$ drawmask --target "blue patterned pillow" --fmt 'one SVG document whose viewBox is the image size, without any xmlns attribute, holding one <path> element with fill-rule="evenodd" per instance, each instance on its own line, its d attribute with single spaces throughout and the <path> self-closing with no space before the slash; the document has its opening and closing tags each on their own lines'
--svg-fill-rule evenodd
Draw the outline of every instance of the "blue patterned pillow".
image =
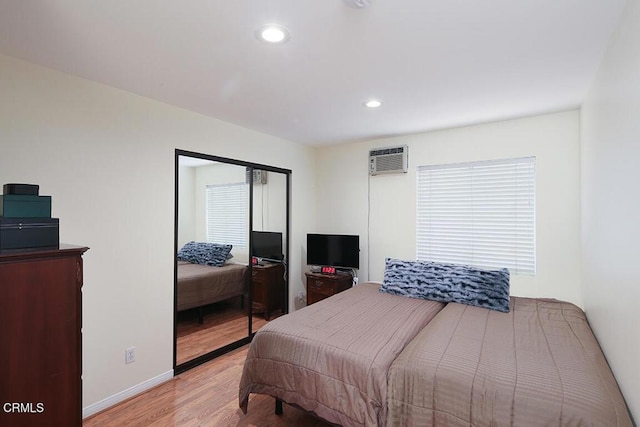
<svg viewBox="0 0 640 427">
<path fill-rule="evenodd" d="M 470 266 L 421 261 L 406 261 L 387 258 L 385 264 L 384 281 L 379 291 L 395 295 L 446 302 L 454 302 L 486 308 L 502 312 L 509 312 L 509 283 L 510 277 L 508 269 L 504 268 L 499 270 L 485 270 Z"/>
<path fill-rule="evenodd" d="M 191 241 L 184 245 L 179 251 L 177 255 L 178 260 L 200 264 L 220 267 L 224 265 L 227 259 L 233 257 L 230 253 L 233 245 L 227 244 L 223 244 L 200 242 Z"/>
</svg>

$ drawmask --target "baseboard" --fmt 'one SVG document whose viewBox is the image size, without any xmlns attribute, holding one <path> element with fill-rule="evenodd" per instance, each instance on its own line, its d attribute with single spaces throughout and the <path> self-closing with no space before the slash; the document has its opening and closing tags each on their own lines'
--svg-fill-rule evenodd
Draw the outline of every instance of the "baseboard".
<svg viewBox="0 0 640 427">
<path fill-rule="evenodd" d="M 93 415 L 108 408 L 146 391 L 173 378 L 174 374 L 173 369 L 155 377 L 113 395 L 93 404 L 83 408 L 83 419 Z"/>
</svg>

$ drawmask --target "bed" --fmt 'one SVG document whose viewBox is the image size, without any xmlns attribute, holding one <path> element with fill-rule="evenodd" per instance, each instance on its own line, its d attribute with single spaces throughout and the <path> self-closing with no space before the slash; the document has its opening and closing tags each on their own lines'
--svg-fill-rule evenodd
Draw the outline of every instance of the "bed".
<svg viewBox="0 0 640 427">
<path fill-rule="evenodd" d="M 511 298 L 511 311 L 507 313 L 455 303 L 445 303 L 379 293 L 379 285 L 370 283 L 358 286 L 273 321 L 258 331 L 249 349 L 240 384 L 239 401 L 242 410 L 247 412 L 250 393 L 266 394 L 310 412 L 330 423 L 347 426 L 607 425 L 624 427 L 633 425 L 620 391 L 582 311 L 572 304 L 549 300 Z"/>
<path fill-rule="evenodd" d="M 182 311 L 245 295 L 248 291 L 248 284 L 249 278 L 247 265 L 237 263 L 227 263 L 220 267 L 191 263 L 184 261 L 177 261 L 177 311 Z"/>
<path fill-rule="evenodd" d="M 242 376 L 239 394 L 241 408 L 246 412 L 250 393 L 267 394 L 311 412 L 328 422 L 345 426 L 357 425 L 378 426 L 386 419 L 386 400 L 387 372 L 391 364 L 411 339 L 443 308 L 444 304 L 432 301 L 412 299 L 381 294 L 376 284 L 363 284 L 272 321 L 257 332 L 249 349 Z"/>
<path fill-rule="evenodd" d="M 388 413 L 387 426 L 503 426 L 632 426 L 629 414 L 614 377 L 581 309 L 569 303 L 552 300 L 511 297 L 511 312 L 503 313 L 451 302 L 410 342 L 389 369 Z"/>
</svg>

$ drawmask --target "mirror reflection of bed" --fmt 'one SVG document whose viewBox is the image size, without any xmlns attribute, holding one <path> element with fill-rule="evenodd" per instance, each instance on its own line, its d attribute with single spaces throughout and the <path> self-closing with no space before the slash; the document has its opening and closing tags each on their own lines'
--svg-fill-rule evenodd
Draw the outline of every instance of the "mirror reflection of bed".
<svg viewBox="0 0 640 427">
<path fill-rule="evenodd" d="M 184 364 L 245 339 L 269 321 L 286 311 L 285 292 L 286 272 L 287 174 L 270 171 L 251 170 L 244 165 L 180 154 L 177 158 L 177 210 L 176 231 L 177 249 L 176 282 L 176 366 Z M 273 245 L 278 238 L 281 246 Z"/>
<path fill-rule="evenodd" d="M 178 259 L 177 330 L 177 364 L 181 364 L 247 336 L 248 332 L 248 298 L 247 291 L 249 276 L 248 266 L 240 263 L 226 263 L 220 267 L 197 264 Z M 266 323 L 254 318 L 254 325 Z"/>
</svg>

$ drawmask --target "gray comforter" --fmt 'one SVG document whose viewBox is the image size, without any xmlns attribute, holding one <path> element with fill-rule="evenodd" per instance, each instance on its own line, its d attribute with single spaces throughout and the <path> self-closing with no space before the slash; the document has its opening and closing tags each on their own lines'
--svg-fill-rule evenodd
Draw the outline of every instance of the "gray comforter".
<svg viewBox="0 0 640 427">
<path fill-rule="evenodd" d="M 240 406 L 246 411 L 250 392 L 268 394 L 312 412 L 327 421 L 345 426 L 382 426 L 386 417 L 387 372 L 392 362 L 412 339 L 443 307 L 443 303 L 413 299 L 379 293 L 377 284 L 362 284 L 303 309 L 274 320 L 262 328 L 254 338 L 245 363 L 239 393 Z"/>
<path fill-rule="evenodd" d="M 511 311 L 506 313 L 454 303 L 446 304 L 379 293 L 376 284 L 364 284 L 271 322 L 258 332 L 249 350 L 240 385 L 240 406 L 246 411 L 250 392 L 268 394 L 305 409 L 332 423 L 348 426 L 606 426 L 629 427 L 633 425 L 618 386 L 582 310 L 571 303 L 540 299 L 511 298 Z"/>
<path fill-rule="evenodd" d="M 624 401 L 611 371 L 581 309 L 572 304 L 559 301 L 511 297 L 511 313 L 504 313 L 453 303 L 448 304 L 414 339 L 394 362 L 389 370 L 388 408 L 388 426 L 632 426 Z"/>
</svg>

